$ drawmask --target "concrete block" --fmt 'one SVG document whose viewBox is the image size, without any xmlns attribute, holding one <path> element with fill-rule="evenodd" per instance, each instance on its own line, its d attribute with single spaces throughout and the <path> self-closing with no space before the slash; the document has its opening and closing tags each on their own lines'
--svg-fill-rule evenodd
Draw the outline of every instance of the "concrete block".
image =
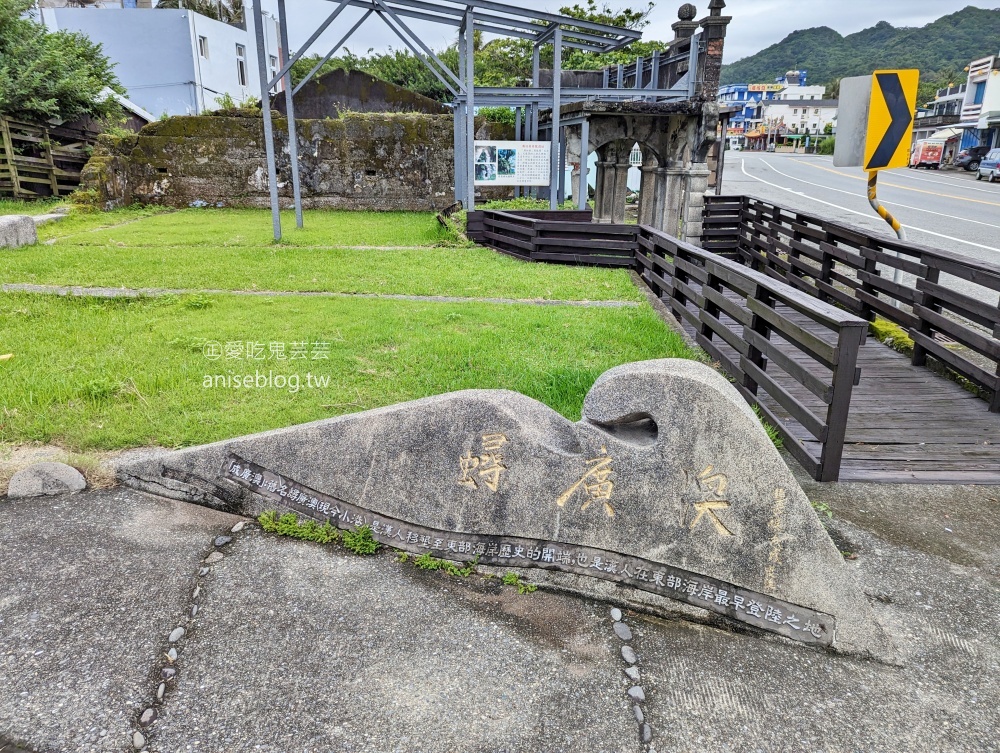
<svg viewBox="0 0 1000 753">
<path fill-rule="evenodd" d="M 37 243 L 37 234 L 35 222 L 30 216 L 19 215 L 0 216 L 0 248 L 16 248 Z"/>
</svg>

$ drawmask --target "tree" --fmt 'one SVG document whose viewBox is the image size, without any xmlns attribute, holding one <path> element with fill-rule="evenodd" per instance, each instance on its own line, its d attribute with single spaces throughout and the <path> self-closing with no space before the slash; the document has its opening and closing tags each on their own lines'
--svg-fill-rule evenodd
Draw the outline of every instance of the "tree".
<svg viewBox="0 0 1000 753">
<path fill-rule="evenodd" d="M 245 14 L 243 0 L 160 0 L 155 7 L 162 9 L 187 9 L 213 19 L 232 25 L 245 27 Z"/>
<path fill-rule="evenodd" d="M 28 16 L 33 4 L 32 0 L 0 0 L 0 113 L 38 121 L 53 119 L 71 121 L 87 115 L 100 119 L 118 117 L 121 111 L 117 101 L 103 94 L 106 87 L 125 94 L 113 71 L 113 65 L 102 52 L 102 48 L 83 34 L 60 31 L 50 34 L 44 26 Z"/>
</svg>

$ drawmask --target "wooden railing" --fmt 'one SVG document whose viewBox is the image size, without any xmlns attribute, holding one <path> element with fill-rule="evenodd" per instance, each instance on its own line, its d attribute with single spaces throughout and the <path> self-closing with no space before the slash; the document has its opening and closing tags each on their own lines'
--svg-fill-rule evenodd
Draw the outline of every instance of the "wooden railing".
<svg viewBox="0 0 1000 753">
<path fill-rule="evenodd" d="M 866 321 L 728 259 L 683 242 L 648 226 L 638 228 L 637 272 L 657 296 L 667 304 L 677 319 L 695 329 L 697 344 L 713 357 L 748 402 L 758 405 L 761 414 L 780 433 L 786 447 L 818 481 L 836 481 L 839 474 L 852 390 L 860 376 L 857 366 L 858 352 L 867 335 Z M 795 348 L 796 356 L 790 356 L 775 342 L 779 339 Z M 802 429 L 816 441 L 804 442 Z M 762 392 L 771 400 L 761 399 Z"/>
<path fill-rule="evenodd" d="M 0 115 L 0 194 L 22 199 L 67 195 L 78 187 L 82 168 L 89 158 L 89 150 L 97 134 L 80 129 L 27 123 Z"/>
<path fill-rule="evenodd" d="M 471 238 L 505 253 L 526 260 L 610 267 L 633 267 L 636 247 L 636 225 L 595 224 L 590 222 L 590 213 L 564 212 L 517 212 L 485 210 L 475 213 L 475 226 L 470 219 L 468 234 Z M 585 214 L 587 219 L 573 219 L 574 214 Z M 560 219 L 549 219 L 553 215 L 558 215 Z"/>
<path fill-rule="evenodd" d="M 742 263 L 824 301 L 831 302 L 869 321 L 880 316 L 903 327 L 914 342 L 913 365 L 925 366 L 928 356 L 985 391 L 990 411 L 1000 412 L 1000 265 L 906 241 L 874 236 L 782 206 L 749 197 L 706 197 L 706 213 L 716 218 L 730 217 L 739 204 L 740 224 L 735 233 L 718 218 L 715 225 L 706 225 L 705 243 L 728 249 L 735 243 Z M 899 281 L 892 281 L 897 269 Z"/>
<path fill-rule="evenodd" d="M 743 204 L 741 197 L 727 197 L 726 201 L 716 200 L 717 197 L 707 197 L 713 200 L 706 204 L 703 213 L 702 247 L 706 250 L 731 258 L 738 257 Z"/>
</svg>

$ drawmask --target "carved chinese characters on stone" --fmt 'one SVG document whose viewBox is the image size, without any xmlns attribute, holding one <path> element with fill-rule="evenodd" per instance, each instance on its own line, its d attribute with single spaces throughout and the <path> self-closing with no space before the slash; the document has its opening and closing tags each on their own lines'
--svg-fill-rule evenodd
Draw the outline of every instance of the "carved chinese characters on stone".
<svg viewBox="0 0 1000 753">
<path fill-rule="evenodd" d="M 613 473 L 612 464 L 612 459 L 607 453 L 606 447 L 602 447 L 599 456 L 586 461 L 587 469 L 579 480 L 565 491 L 556 501 L 558 506 L 563 507 L 581 490 L 583 499 L 580 510 L 585 512 L 593 501 L 601 501 L 608 517 L 614 517 L 615 511 L 611 504 L 610 500 L 614 485 L 610 479 Z"/>
<path fill-rule="evenodd" d="M 730 505 L 729 501 L 724 498 L 728 483 L 727 475 L 715 472 L 713 466 L 709 465 L 696 477 L 695 482 L 699 499 L 693 502 L 695 514 L 689 528 L 693 530 L 704 520 L 711 524 L 718 535 L 727 537 L 734 535 L 720 518 L 718 511 L 727 509 Z"/>
<path fill-rule="evenodd" d="M 221 470 L 225 477 L 300 514 L 347 529 L 368 526 L 376 540 L 385 545 L 417 554 L 429 551 L 452 560 L 506 567 L 537 567 L 607 580 L 676 599 L 803 642 L 829 646 L 832 642 L 836 622 L 832 616 L 708 576 L 633 555 L 563 541 L 530 539 L 507 535 L 494 535 L 434 529 L 373 511 L 320 492 L 230 453 Z M 595 479 L 611 469 L 604 467 L 586 480 L 592 484 L 611 483 Z M 592 467 L 612 462 L 609 457 L 598 457 Z M 583 494 L 585 481 L 581 480 L 573 493 Z"/>
<path fill-rule="evenodd" d="M 503 433 L 483 434 L 481 440 L 481 451 L 479 455 L 472 455 L 471 451 L 467 451 L 459 460 L 461 475 L 457 483 L 473 490 L 477 489 L 480 482 L 493 492 L 498 490 L 501 474 L 508 469 L 503 463 L 502 447 L 509 441 Z"/>
</svg>

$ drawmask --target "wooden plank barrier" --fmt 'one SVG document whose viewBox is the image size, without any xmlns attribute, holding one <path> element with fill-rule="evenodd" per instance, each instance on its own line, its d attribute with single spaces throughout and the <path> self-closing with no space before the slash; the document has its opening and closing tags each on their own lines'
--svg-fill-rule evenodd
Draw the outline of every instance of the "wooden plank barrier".
<svg viewBox="0 0 1000 753">
<path fill-rule="evenodd" d="M 706 214 L 729 218 L 739 204 L 740 223 L 735 229 L 719 220 L 706 230 L 705 241 L 727 249 L 735 243 L 741 261 L 753 269 L 868 320 L 881 317 L 902 326 L 914 342 L 913 365 L 925 366 L 929 356 L 947 369 L 976 385 L 987 396 L 990 412 L 1000 412 L 1000 265 L 898 239 L 879 237 L 773 203 L 746 196 L 706 198 Z M 892 282 L 895 270 L 900 271 L 900 282 Z"/>
<path fill-rule="evenodd" d="M 50 196 L 66 196 L 79 186 L 81 170 L 89 158 L 89 149 L 96 137 L 96 133 L 76 128 L 27 123 L 19 120 L 0 116 L 0 194 L 19 199 L 31 199 Z"/>
<path fill-rule="evenodd" d="M 633 268 L 636 245 L 636 225 L 592 224 L 589 212 L 531 212 L 484 210 L 475 214 L 476 230 L 469 233 L 471 238 L 504 253 L 525 260 L 595 266 Z M 585 215 L 587 219 L 574 219 L 569 215 Z"/>
<path fill-rule="evenodd" d="M 867 334 L 867 321 L 729 259 L 681 241 L 651 227 L 638 227 L 637 271 L 652 291 L 666 303 L 679 321 L 695 331 L 697 343 L 716 360 L 748 402 L 757 405 L 765 419 L 780 433 L 786 447 L 816 480 L 835 481 L 839 476 L 852 391 L 859 378 L 856 359 Z M 802 440 L 802 428 L 815 439 L 821 449 L 818 453 Z"/>
</svg>

